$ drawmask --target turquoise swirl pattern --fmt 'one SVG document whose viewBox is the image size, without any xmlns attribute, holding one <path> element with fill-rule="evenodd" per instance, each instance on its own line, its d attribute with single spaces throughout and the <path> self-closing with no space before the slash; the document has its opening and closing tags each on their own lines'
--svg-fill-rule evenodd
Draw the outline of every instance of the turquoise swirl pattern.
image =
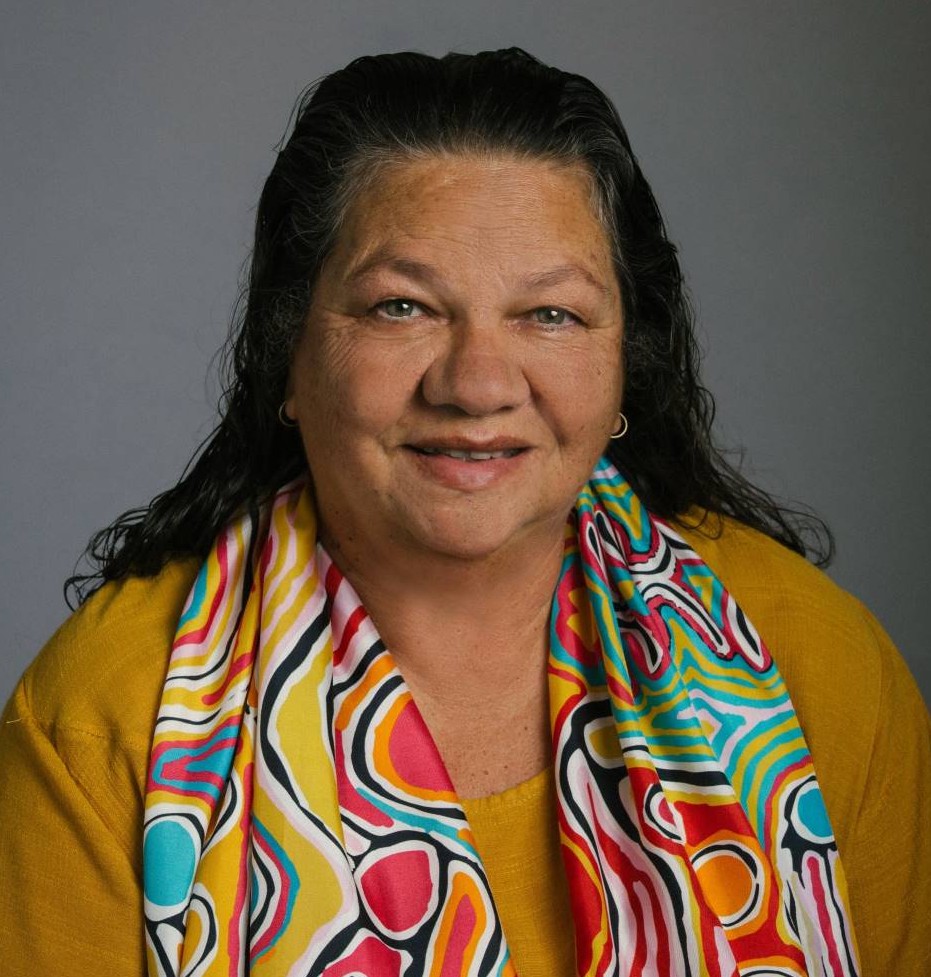
<svg viewBox="0 0 931 977">
<path fill-rule="evenodd" d="M 144 835 L 145 908 L 149 977 L 212 977 L 232 974 L 441 977 L 516 974 L 483 865 L 440 754 L 394 661 L 351 585 L 318 543 L 309 487 L 300 480 L 284 487 L 259 513 L 233 522 L 217 540 L 192 589 L 177 631 L 152 747 Z M 553 599 L 548 673 L 560 837 L 576 929 L 579 975 L 758 975 L 855 975 L 859 973 L 842 869 L 807 749 L 783 682 L 757 633 L 712 572 L 669 526 L 649 515 L 619 473 L 603 460 L 582 492 L 566 526 L 563 568 Z"/>
</svg>

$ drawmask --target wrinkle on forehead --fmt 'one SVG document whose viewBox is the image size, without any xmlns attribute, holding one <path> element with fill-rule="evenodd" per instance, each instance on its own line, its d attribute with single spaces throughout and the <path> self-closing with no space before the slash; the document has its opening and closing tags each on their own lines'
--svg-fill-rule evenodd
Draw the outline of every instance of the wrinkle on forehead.
<svg viewBox="0 0 931 977">
<path fill-rule="evenodd" d="M 412 270 L 413 265 L 436 266 L 437 244 L 446 244 L 472 258 L 490 253 L 489 262 L 513 259 L 523 266 L 521 277 L 553 274 L 567 265 L 580 265 L 580 273 L 603 292 L 617 290 L 610 240 L 591 206 L 593 177 L 584 165 L 516 157 L 448 155 L 387 164 L 350 207 L 328 265 L 343 282 L 353 281 L 380 262 L 393 263 L 396 270 Z M 560 228 L 560 239 L 540 242 L 540 259 L 535 268 L 527 268 L 527 236 L 540 222 L 540 211 L 550 212 L 550 226 Z M 493 180 L 494 194 L 480 193 Z"/>
</svg>

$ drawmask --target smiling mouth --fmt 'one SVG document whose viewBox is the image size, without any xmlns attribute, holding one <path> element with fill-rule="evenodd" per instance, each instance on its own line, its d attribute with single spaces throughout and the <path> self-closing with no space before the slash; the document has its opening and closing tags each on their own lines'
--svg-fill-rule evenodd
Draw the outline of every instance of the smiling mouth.
<svg viewBox="0 0 931 977">
<path fill-rule="evenodd" d="M 476 462 L 493 460 L 513 457 L 523 452 L 526 448 L 515 448 L 496 451 L 471 451 L 448 448 L 424 448 L 411 445 L 412 450 L 419 454 L 427 456 L 445 456 L 457 459 Z"/>
</svg>

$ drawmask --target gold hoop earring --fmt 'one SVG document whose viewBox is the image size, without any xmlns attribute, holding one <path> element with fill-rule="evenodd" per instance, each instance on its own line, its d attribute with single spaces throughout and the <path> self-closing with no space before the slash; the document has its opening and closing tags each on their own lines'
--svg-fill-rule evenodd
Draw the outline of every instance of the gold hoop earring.
<svg viewBox="0 0 931 977">
<path fill-rule="evenodd" d="M 286 402 L 282 402 L 278 410 L 278 419 L 282 426 L 289 428 L 298 427 L 297 422 L 289 417 L 285 412 L 286 406 Z"/>
<path fill-rule="evenodd" d="M 613 440 L 623 438 L 626 433 L 627 433 L 629 425 L 627 418 L 622 412 L 619 412 L 618 417 L 619 421 L 617 430 L 608 437 Z"/>
</svg>

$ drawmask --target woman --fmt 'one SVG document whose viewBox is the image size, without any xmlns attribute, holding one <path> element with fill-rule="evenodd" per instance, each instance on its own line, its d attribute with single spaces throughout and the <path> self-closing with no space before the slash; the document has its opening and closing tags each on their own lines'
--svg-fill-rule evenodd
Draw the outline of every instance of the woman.
<svg viewBox="0 0 931 977">
<path fill-rule="evenodd" d="M 470 56 L 391 55 L 360 59 L 323 80 L 305 99 L 260 200 L 247 308 L 233 347 L 233 378 L 220 425 L 180 484 L 96 538 L 99 576 L 75 581 L 84 604 L 30 667 L 7 710 L 1 743 L 6 785 L 1 803 L 5 972 L 196 974 L 921 974 L 929 961 L 929 723 L 913 681 L 874 618 L 803 559 L 802 520 L 747 483 L 710 445 L 711 400 L 697 381 L 695 346 L 674 249 L 612 105 L 592 84 L 513 50 Z"/>
</svg>

